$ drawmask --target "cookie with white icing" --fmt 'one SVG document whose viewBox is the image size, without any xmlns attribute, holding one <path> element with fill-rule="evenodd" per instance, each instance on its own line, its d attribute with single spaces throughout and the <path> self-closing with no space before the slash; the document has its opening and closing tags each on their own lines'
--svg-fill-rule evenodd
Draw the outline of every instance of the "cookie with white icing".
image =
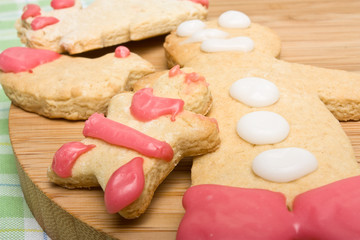
<svg viewBox="0 0 360 240">
<path fill-rule="evenodd" d="M 204 19 L 207 14 L 208 1 L 152 0 L 143 1 L 141 0 L 96 0 L 86 8 L 82 8 L 81 4 L 79 0 L 52 0 L 51 5 L 55 10 L 48 12 L 44 12 L 36 4 L 30 4 L 25 6 L 23 15 L 16 23 L 16 28 L 21 41 L 31 48 L 38 48 L 52 50 L 60 53 L 65 52 L 72 54 L 84 52 L 90 50 L 111 46 L 134 40 L 139 40 L 167 33 L 174 29 L 183 21 L 193 19 Z"/>
<path fill-rule="evenodd" d="M 105 202 L 108 213 L 118 213 L 125 218 L 135 218 L 141 215 L 147 208 L 157 187 L 172 170 L 183 157 L 204 154 L 216 150 L 220 142 L 216 120 L 183 109 L 185 102 L 180 99 L 155 96 L 154 92 L 160 92 L 150 88 L 143 88 L 134 93 L 121 93 L 112 98 L 109 106 L 107 118 L 100 114 L 93 114 L 85 123 L 83 133 L 86 138 L 79 142 L 66 143 L 55 153 L 52 165 L 47 173 L 51 181 L 62 186 L 70 188 L 86 188 L 100 185 L 105 192 Z"/>
<path fill-rule="evenodd" d="M 19 47 L 10 48 L 3 51 L 0 55 L 0 82 L 6 94 L 11 100 L 14 105 L 18 106 L 27 111 L 34 112 L 40 115 L 51 118 L 63 118 L 71 120 L 77 120 L 86 119 L 92 114 L 96 112 L 105 113 L 110 100 L 115 95 L 124 91 L 131 90 L 134 83 L 140 78 L 150 73 L 154 72 L 154 68 L 151 64 L 134 53 L 132 53 L 125 47 L 121 46 L 116 49 L 115 53 L 110 53 L 100 57 L 92 59 L 79 57 L 73 57 L 59 54 L 50 50 L 34 49 Z"/>
<path fill-rule="evenodd" d="M 258 189 L 283 193 L 283 210 L 287 206 L 291 209 L 295 197 L 305 192 L 340 180 L 359 175 L 360 169 L 355 159 L 350 141 L 337 120 L 360 120 L 360 96 L 355 89 L 360 89 L 360 75 L 344 71 L 325 69 L 281 61 L 276 58 L 280 49 L 280 40 L 271 30 L 248 21 L 247 17 L 237 12 L 226 12 L 219 21 L 205 22 L 201 24 L 183 23 L 167 37 L 164 45 L 170 66 L 176 64 L 186 67 L 191 67 L 206 78 L 209 83 L 213 98 L 213 106 L 208 116 L 216 118 L 220 129 L 221 146 L 217 151 L 194 159 L 192 170 L 192 185 L 214 184 L 238 187 L 245 189 Z M 197 190 L 202 191 L 199 185 L 187 198 L 186 210 L 195 214 L 197 199 L 191 198 Z M 215 34 L 203 38 L 196 37 L 209 29 Z M 209 194 L 206 201 L 220 197 Z M 192 226 L 191 233 L 196 234 L 199 229 Z M 206 232 L 211 234 L 213 227 L 207 226 Z M 189 214 L 184 219 L 184 225 L 191 218 Z M 201 205 L 206 205 L 205 201 L 199 200 Z M 191 228 L 180 229 L 183 233 Z M 185 34 L 180 33 L 185 25 Z M 224 210 L 226 204 L 218 208 Z"/>
</svg>

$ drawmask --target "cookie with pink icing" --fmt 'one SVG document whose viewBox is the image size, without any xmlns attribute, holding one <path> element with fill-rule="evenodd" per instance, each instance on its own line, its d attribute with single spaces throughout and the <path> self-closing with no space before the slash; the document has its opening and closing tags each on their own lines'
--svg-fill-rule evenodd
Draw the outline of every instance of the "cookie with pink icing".
<svg viewBox="0 0 360 240">
<path fill-rule="evenodd" d="M 147 208 L 157 187 L 178 163 L 184 157 L 204 154 L 216 150 L 220 142 L 216 120 L 188 111 L 184 109 L 185 103 L 183 99 L 164 97 L 155 95 L 155 88 L 143 88 L 134 93 L 122 93 L 113 97 L 109 105 L 107 116 L 95 113 L 85 122 L 83 132 L 85 139 L 78 142 L 65 143 L 54 155 L 52 165 L 47 172 L 51 181 L 59 185 L 69 188 L 85 188 L 101 186 L 104 191 L 105 206 L 109 213 L 118 213 L 125 218 L 131 219 L 140 216 Z"/>
<path fill-rule="evenodd" d="M 7 96 L 11 99 L 12 103 L 27 111 L 34 112 L 46 117 L 53 118 L 63 118 L 73 120 L 87 119 L 92 114 L 96 112 L 105 113 L 110 99 L 115 95 L 123 91 L 132 89 L 132 85 L 140 78 L 150 73 L 154 72 L 154 68 L 151 64 L 134 53 L 130 53 L 129 49 L 120 45 L 114 53 L 110 53 L 94 59 L 61 55 L 53 51 L 40 49 L 34 49 L 22 47 L 15 47 L 4 50 L 0 55 L 0 81 Z"/>
<path fill-rule="evenodd" d="M 29 4 L 24 7 L 24 11 L 21 18 L 16 23 L 16 28 L 21 41 L 31 48 L 38 48 L 52 50 L 60 53 L 65 52 L 72 54 L 79 53 L 91 50 L 119 44 L 130 41 L 143 39 L 167 33 L 174 29 L 183 21 L 193 19 L 204 19 L 207 14 L 208 0 L 188 0 L 184 1 L 150 0 L 145 1 L 135 0 L 96 0 L 87 7 L 83 8 L 79 0 L 52 0 L 50 4 L 54 11 L 46 12 L 42 11 L 39 6 L 33 4 Z"/>
<path fill-rule="evenodd" d="M 359 181 L 349 177 L 359 176 L 360 169 L 356 161 L 350 141 L 339 124 L 339 120 L 360 120 L 360 96 L 354 89 L 360 88 L 360 75 L 355 73 L 321 68 L 286 62 L 276 58 L 280 51 L 280 39 L 269 29 L 252 22 L 245 14 L 235 11 L 227 11 L 216 20 L 207 22 L 197 21 L 188 21 L 183 23 L 167 37 L 164 45 L 169 65 L 179 64 L 184 67 L 190 67 L 206 78 L 213 97 L 213 107 L 208 116 L 217 119 L 220 131 L 221 145 L 217 151 L 195 158 L 192 170 L 192 185 L 194 185 L 185 196 L 184 204 L 187 212 L 179 231 L 179 238 L 183 239 L 191 224 L 195 239 L 201 239 L 203 230 L 209 233 L 206 237 L 216 236 L 214 223 L 194 223 L 196 218 L 205 219 L 201 212 L 196 210 L 196 200 L 205 207 L 206 201 L 216 197 L 220 199 L 217 205 L 211 205 L 210 208 L 228 213 L 234 212 L 234 208 L 227 204 L 221 204 L 225 198 L 222 194 L 204 193 L 207 187 L 200 187 L 207 184 L 217 185 L 213 190 L 225 188 L 226 195 L 233 196 L 224 185 L 235 187 L 235 198 L 247 198 L 247 191 L 253 190 L 259 192 L 258 198 L 264 197 L 265 201 L 272 201 L 272 194 L 277 200 L 276 206 L 260 210 L 269 215 L 267 221 L 284 225 L 283 229 L 274 230 L 275 239 L 283 239 L 283 236 L 298 237 L 294 232 L 298 225 L 292 222 L 307 219 L 312 223 L 318 221 L 317 217 L 310 214 L 305 217 L 300 213 L 295 218 L 286 208 L 299 212 L 303 211 L 304 202 L 310 203 L 318 198 L 323 200 L 313 206 L 324 214 L 321 204 L 327 198 L 321 187 L 340 181 Z M 230 220 L 223 224 L 233 223 L 238 227 L 244 220 L 244 226 L 250 226 L 257 215 L 250 211 L 249 215 L 229 216 Z M 311 238 L 318 238 L 311 224 L 304 224 L 298 234 Z M 248 227 L 232 230 L 230 226 L 216 238 L 221 239 L 231 238 L 231 231 L 250 232 Z M 343 197 L 335 197 L 333 204 L 326 205 L 327 210 L 331 212 L 343 205 Z M 262 238 L 260 229 L 268 226 L 260 220 L 254 226 L 254 234 Z M 250 210 L 245 206 L 261 205 L 252 203 L 251 197 L 247 205 L 242 206 L 241 201 L 237 207 L 239 212 Z M 343 190 L 344 198 L 352 199 L 352 193 Z M 349 219 L 351 227 L 360 218 Z M 336 188 L 343 188 L 342 184 L 335 184 Z M 316 197 L 309 197 L 314 190 Z M 355 228 L 355 233 L 359 235 L 359 229 Z M 251 239 L 248 234 L 243 239 Z M 205 197 L 198 198 L 203 192 Z"/>
</svg>

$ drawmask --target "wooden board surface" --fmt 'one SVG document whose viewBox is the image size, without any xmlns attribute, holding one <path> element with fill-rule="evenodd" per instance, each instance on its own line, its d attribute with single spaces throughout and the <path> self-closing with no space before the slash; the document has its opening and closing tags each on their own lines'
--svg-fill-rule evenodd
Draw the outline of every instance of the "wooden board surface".
<svg viewBox="0 0 360 240">
<path fill-rule="evenodd" d="M 46 170 L 51 163 L 54 152 L 65 142 L 82 140 L 83 121 L 73 122 L 62 120 L 50 120 L 12 106 L 10 110 L 9 121 L 10 138 L 18 161 L 18 169 L 24 193 L 30 207 L 40 224 L 49 234 L 54 239 L 78 239 L 82 238 L 93 239 L 111 238 L 122 239 L 175 239 L 176 231 L 179 223 L 184 212 L 181 203 L 183 193 L 190 185 L 190 177 L 191 159 L 186 159 L 182 161 L 158 189 L 150 206 L 145 214 L 138 219 L 132 220 L 124 220 L 118 214 L 111 215 L 106 212 L 103 201 L 103 191 L 99 189 L 91 190 L 67 190 L 50 183 L 46 176 Z M 283 41 L 281 59 L 288 61 L 314 65 L 329 68 L 341 69 L 360 73 L 360 1 L 356 0 L 329 1 L 289 0 L 241 0 L 210 0 L 209 18 L 213 18 L 228 10 L 240 10 L 249 15 L 253 22 L 261 23 L 270 27 L 278 33 Z M 164 35 L 152 39 L 126 44 L 129 48 L 154 64 L 158 70 L 166 68 L 164 53 L 162 46 Z M 350 138 L 354 148 L 357 160 L 360 161 L 360 122 L 355 122 L 342 123 L 343 128 Z M 109 48 L 104 50 L 83 54 L 89 57 L 94 57 L 115 49 Z"/>
</svg>

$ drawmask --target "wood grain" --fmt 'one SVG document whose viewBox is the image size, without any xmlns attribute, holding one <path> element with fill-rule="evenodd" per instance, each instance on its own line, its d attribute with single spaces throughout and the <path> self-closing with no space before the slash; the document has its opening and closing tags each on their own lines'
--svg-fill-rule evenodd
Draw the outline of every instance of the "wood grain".
<svg viewBox="0 0 360 240">
<path fill-rule="evenodd" d="M 9 119 L 10 138 L 18 161 L 18 169 L 24 194 L 31 209 L 39 223 L 53 239 L 175 239 L 177 227 L 184 213 L 181 203 L 183 193 L 190 185 L 190 177 L 191 159 L 184 159 L 156 191 L 153 201 L 145 214 L 138 219 L 132 220 L 124 220 L 118 214 L 111 215 L 106 212 L 103 201 L 103 191 L 99 189 L 87 190 L 68 190 L 51 184 L 46 177 L 46 170 L 51 163 L 54 152 L 65 142 L 81 140 L 83 122 L 73 122 L 62 120 L 50 120 L 12 106 L 10 110 Z M 360 1 L 354 0 L 333 1 L 327 0 L 274 0 L 210 0 L 209 18 L 213 18 L 227 10 L 240 10 L 249 15 L 253 22 L 257 22 L 270 27 L 278 33 L 283 41 L 281 59 L 289 61 L 329 68 L 341 69 L 360 73 Z M 165 69 L 166 65 L 162 44 L 165 36 L 161 36 L 147 40 L 125 44 L 129 48 L 154 64 L 157 70 Z M 360 122 L 355 122 L 341 123 L 353 145 L 357 160 L 360 161 Z M 91 52 L 82 55 L 88 57 L 95 57 L 114 50 L 114 47 Z"/>
</svg>

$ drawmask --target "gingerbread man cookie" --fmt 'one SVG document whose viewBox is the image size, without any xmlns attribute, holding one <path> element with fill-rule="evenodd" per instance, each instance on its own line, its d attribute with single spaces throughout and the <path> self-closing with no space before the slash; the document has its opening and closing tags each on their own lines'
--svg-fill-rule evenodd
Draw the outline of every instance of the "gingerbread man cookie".
<svg viewBox="0 0 360 240">
<path fill-rule="evenodd" d="M 22 47 L 16 47 L 7 49 L 0 54 L 0 81 L 5 92 L 14 104 L 28 111 L 37 113 L 43 116 L 51 118 L 63 118 L 71 120 L 77 120 L 86 119 L 95 112 L 105 113 L 109 102 L 112 97 L 118 93 L 132 89 L 132 85 L 141 77 L 150 73 L 154 72 L 154 67 L 149 63 L 134 53 L 130 53 L 129 49 L 123 46 L 119 46 L 114 53 L 110 53 L 98 58 L 93 59 L 78 57 L 73 57 L 59 54 L 50 50 L 34 49 Z"/>
<path fill-rule="evenodd" d="M 119 44 L 133 40 L 139 40 L 167 33 L 174 29 L 183 21 L 191 19 L 204 19 L 207 14 L 208 1 L 189 1 L 147 0 L 148 1 L 130 0 L 96 0 L 88 7 L 82 8 L 79 0 L 52 0 L 51 5 L 54 9 L 52 12 L 43 12 L 36 4 L 30 4 L 25 6 L 23 14 L 16 24 L 16 28 L 21 41 L 31 48 L 38 48 L 52 50 L 60 53 L 65 52 L 72 54 Z"/>
<path fill-rule="evenodd" d="M 265 192 L 279 192 L 281 209 L 270 212 L 280 218 L 282 213 L 286 212 L 282 222 L 286 222 L 288 208 L 296 210 L 294 200 L 299 194 L 310 195 L 305 192 L 348 178 L 350 182 L 359 181 L 351 177 L 359 175 L 360 169 L 355 159 L 350 142 L 337 120 L 360 120 L 360 96 L 355 89 L 360 89 L 360 75 L 344 71 L 325 69 L 282 61 L 275 58 L 280 52 L 280 39 L 269 29 L 251 22 L 245 14 L 235 11 L 228 11 L 220 16 L 216 21 L 207 22 L 195 21 L 184 22 L 167 37 L 164 45 L 170 66 L 174 64 L 192 68 L 208 80 L 214 101 L 212 108 L 208 116 L 216 118 L 219 124 L 221 145 L 217 151 L 194 159 L 192 170 L 192 183 L 194 187 L 185 199 L 187 214 L 182 224 L 189 226 L 187 222 L 191 213 L 196 214 L 196 197 L 204 193 L 208 200 L 215 196 L 226 199 L 216 195 L 210 190 L 208 196 L 203 192 L 214 187 L 208 184 L 225 185 L 243 189 L 258 189 Z M 179 236 L 183 236 L 184 230 L 194 234 L 195 238 L 206 232 L 204 236 L 212 236 L 214 227 L 208 225 L 204 228 L 197 228 L 192 225 L 193 229 L 180 227 Z M 310 226 L 305 224 L 297 224 L 290 222 L 290 233 L 296 226 L 301 233 Z M 221 205 L 220 199 L 216 206 L 224 213 L 234 211 L 226 204 Z M 342 204 L 342 198 L 335 197 L 333 209 Z M 245 240 L 249 230 L 245 227 L 241 229 Z M 224 239 L 230 231 L 226 231 L 216 239 Z M 263 193 L 256 196 L 268 199 Z M 240 196 L 245 197 L 248 195 L 240 191 Z M 274 239 L 283 239 L 280 234 Z M 260 232 L 259 228 L 253 232 Z M 233 218 L 230 222 L 236 222 Z"/>
<path fill-rule="evenodd" d="M 109 105 L 107 116 L 95 113 L 85 122 L 83 133 L 86 138 L 80 142 L 72 142 L 64 144 L 55 154 L 51 168 L 49 168 L 48 175 L 51 181 L 62 186 L 70 188 L 84 188 L 100 186 L 105 190 L 105 204 L 109 213 L 118 213 L 125 218 L 136 218 L 144 212 L 149 204 L 157 187 L 172 170 L 183 157 L 199 155 L 216 150 L 220 142 L 216 120 L 185 110 L 184 106 L 191 104 L 192 99 L 187 103 L 178 98 L 161 97 L 153 94 L 165 92 L 159 88 L 168 86 L 154 84 L 154 88 L 143 88 L 134 93 L 129 92 L 119 94 L 113 97 Z M 181 85 L 188 85 L 178 88 L 183 89 L 182 93 L 193 94 L 193 87 L 207 88 L 207 84 L 201 76 L 189 81 L 187 76 L 192 74 L 176 68 L 168 77 L 172 81 L 177 81 Z M 199 97 L 198 101 L 211 101 L 205 93 L 204 97 Z M 210 102 L 203 105 L 209 106 Z M 177 85 L 171 82 L 172 86 Z"/>
</svg>

